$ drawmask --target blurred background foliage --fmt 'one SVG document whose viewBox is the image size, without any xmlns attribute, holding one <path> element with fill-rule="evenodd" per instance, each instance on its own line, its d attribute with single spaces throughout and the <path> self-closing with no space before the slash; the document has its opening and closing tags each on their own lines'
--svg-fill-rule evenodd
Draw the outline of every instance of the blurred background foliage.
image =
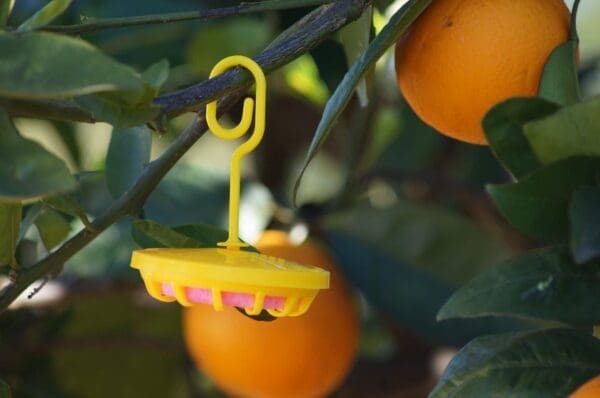
<svg viewBox="0 0 600 398">
<path fill-rule="evenodd" d="M 368 82 L 369 104 L 363 108 L 355 98 L 304 177 L 299 196 L 300 210 L 295 216 L 291 209 L 291 190 L 324 104 L 347 70 L 347 62 L 341 42 L 333 37 L 310 53 L 269 76 L 267 133 L 259 150 L 246 161 L 242 200 L 242 238 L 251 242 L 268 226 L 309 225 L 312 233 L 326 240 L 348 279 L 362 291 L 363 327 L 360 359 L 339 396 L 361 396 L 361 382 L 379 386 L 382 395 L 405 390 L 405 396 L 422 396 L 432 387 L 432 354 L 444 347 L 455 347 L 484 332 L 527 328 L 532 324 L 495 319 L 435 322 L 435 314 L 456 288 L 500 260 L 537 244 L 512 230 L 494 210 L 483 190 L 483 183 L 501 183 L 510 180 L 488 148 L 461 144 L 443 137 L 419 121 L 397 92 L 391 56 L 383 57 Z M 15 397 L 47 397 L 218 396 L 218 392 L 195 370 L 185 352 L 181 338 L 179 306 L 156 303 L 145 294 L 137 273 L 128 267 L 131 250 L 137 248 L 130 235 L 131 218 L 117 223 L 64 265 L 64 272 L 29 301 L 24 296 L 0 320 L 0 376 L 11 385 Z M 279 32 L 306 13 L 306 9 L 223 19 L 212 22 L 188 22 L 92 33 L 85 37 L 110 55 L 141 70 L 163 58 L 172 66 L 163 90 L 170 91 L 206 79 L 214 63 L 232 53 L 252 56 L 264 48 Z M 169 226 L 198 223 L 226 226 L 228 163 L 234 143 L 224 143 L 206 134 L 168 175 L 149 199 L 143 216 Z M 87 213 L 94 217 L 113 201 L 105 180 L 106 157 L 111 137 L 111 126 L 19 119 L 16 124 L 23 135 L 37 141 L 64 160 L 81 183 L 75 195 Z M 117 1 L 77 0 L 56 23 L 76 23 L 81 15 L 96 17 L 129 16 L 235 5 L 238 1 L 144 0 Z M 25 215 L 38 211 L 45 213 L 26 234 L 18 256 L 25 266 L 81 228 L 81 220 L 32 204 L 24 209 Z M 584 0 L 580 10 L 581 76 L 586 97 L 600 93 L 600 46 L 600 3 Z M 179 134 L 192 117 L 187 113 L 169 122 L 167 134 L 152 136 L 151 158 L 155 158 Z M 10 23 L 17 24 L 46 3 L 38 0 L 17 0 Z M 399 2 L 375 1 L 374 27 L 379 30 Z M 237 121 L 239 108 L 226 117 Z"/>
</svg>

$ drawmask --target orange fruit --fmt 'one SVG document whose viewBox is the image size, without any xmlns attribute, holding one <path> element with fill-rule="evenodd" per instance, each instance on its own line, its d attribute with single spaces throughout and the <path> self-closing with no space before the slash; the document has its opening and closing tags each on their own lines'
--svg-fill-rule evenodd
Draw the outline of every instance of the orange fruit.
<svg viewBox="0 0 600 398">
<path fill-rule="evenodd" d="M 600 398 L 600 375 L 599 375 L 584 384 L 577 390 L 571 394 L 569 398 Z"/>
<path fill-rule="evenodd" d="M 496 104 L 511 97 L 537 95 L 543 68 L 551 52 L 559 45 L 569 39 L 570 13 L 563 0 L 435 0 L 417 19 L 396 46 L 395 59 L 397 82 L 407 102 L 422 120 L 443 134 L 469 143 L 485 144 L 486 140 L 481 125 L 481 120 L 490 108 Z"/>
<path fill-rule="evenodd" d="M 359 331 L 358 316 L 352 297 L 341 275 L 336 271 L 332 260 L 318 244 L 309 241 L 297 246 L 290 242 L 286 233 L 267 230 L 255 246 L 263 253 L 302 263 L 323 267 L 331 272 L 330 288 L 319 293 L 306 314 L 299 317 L 281 318 L 271 322 L 258 322 L 246 317 L 233 308 L 227 308 L 221 312 L 214 311 L 211 306 L 201 305 L 185 308 L 183 316 L 184 339 L 189 352 L 200 370 L 214 381 L 221 389 L 235 397 L 278 397 L 295 398 L 322 397 L 334 390 L 342 381 L 352 367 L 357 349 Z"/>
</svg>

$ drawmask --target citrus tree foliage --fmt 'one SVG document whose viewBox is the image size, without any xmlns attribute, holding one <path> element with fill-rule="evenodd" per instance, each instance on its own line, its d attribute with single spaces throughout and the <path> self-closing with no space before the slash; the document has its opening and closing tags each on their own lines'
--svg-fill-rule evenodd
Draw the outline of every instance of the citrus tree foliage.
<svg viewBox="0 0 600 398">
<path fill-rule="evenodd" d="M 0 0 L 0 271 L 6 280 L 0 291 L 0 310 L 4 310 L 36 281 L 63 275 L 73 278 L 133 278 L 126 265 L 130 251 L 136 247 L 212 247 L 227 235 L 221 226 L 227 203 L 227 181 L 204 170 L 178 162 L 207 129 L 203 112 L 205 103 L 218 99 L 223 113 L 234 106 L 252 84 L 249 75 L 236 69 L 209 80 L 206 74 L 218 59 L 234 52 L 252 56 L 268 74 L 277 71 L 274 87 L 284 81 L 313 106 L 325 104 L 308 142 L 295 145 L 291 122 L 274 134 L 286 137 L 276 150 L 301 160 L 286 183 L 284 194 L 255 181 L 244 184 L 244 192 L 262 202 L 252 209 L 263 228 L 275 212 L 263 204 L 279 194 L 300 205 L 303 188 L 310 186 L 310 173 L 329 141 L 343 148 L 340 193 L 316 205 L 305 205 L 297 212 L 321 231 L 345 275 L 376 313 L 432 344 L 462 346 L 430 397 L 481 397 L 492 391 L 499 396 L 563 397 L 600 371 L 600 341 L 591 335 L 600 319 L 600 98 L 582 99 L 577 76 L 576 2 L 570 40 L 557 48 L 546 63 L 538 97 L 510 99 L 491 108 L 482 123 L 491 149 L 457 147 L 417 119 L 413 112 L 396 98 L 392 107 L 374 93 L 376 64 L 433 0 L 407 0 L 381 27 L 373 24 L 390 1 L 346 0 L 274 0 L 226 4 L 223 8 L 173 9 L 174 13 L 113 18 L 86 18 L 72 24 L 79 4 L 58 0 L 23 8 L 9 0 Z M 107 309 L 93 300 L 73 305 L 69 317 L 53 312 L 40 317 L 11 311 L 0 315 L 0 341 L 16 345 L 26 336 L 37 341 L 56 341 L 59 329 L 77 340 L 90 331 L 143 333 L 129 320 L 133 318 L 150 331 L 145 337 L 160 339 L 178 334 L 172 311 L 138 310 L 118 296 Z M 7 383 L 0 380 L 0 396 L 10 396 L 11 385 L 25 396 L 40 394 L 21 381 L 40 374 L 62 376 L 75 390 L 88 382 L 86 378 L 58 366 L 9 354 L 0 374 L 7 372 Z M 86 171 L 72 122 L 109 124 L 112 135 L 101 165 Z M 51 120 L 75 167 L 24 134 L 19 120 L 23 117 Z M 148 355 L 161 377 L 143 380 L 149 394 L 178 377 L 173 370 L 179 359 L 171 350 L 168 356 Z M 135 373 L 140 359 L 134 351 L 97 394 L 112 395 L 117 384 L 125 396 L 142 395 L 146 390 L 129 391 L 125 370 Z M 254 18 L 210 20 L 266 11 L 294 21 L 273 31 Z M 131 36 L 110 36 L 116 29 L 158 24 L 173 26 L 170 41 L 151 30 L 132 31 Z M 193 121 L 174 138 L 164 139 L 176 124 L 175 117 L 195 111 Z M 518 236 L 518 244 L 512 246 L 489 231 L 499 214 L 504 234 Z M 62 388 L 48 375 L 46 394 L 59 394 Z M 132 43 L 154 43 L 153 51 L 129 50 Z M 454 169 L 441 176 L 431 164 L 437 162 Z M 17 365 L 30 369 L 18 378 L 9 372 Z M 320 193 L 330 183 L 320 180 L 313 192 Z M 166 143 L 153 159 L 154 142 Z M 122 10 L 111 2 L 100 2 L 108 10 Z M 152 329 L 159 318 L 172 326 Z M 191 44 L 185 49 L 174 44 L 186 38 Z M 303 85 L 297 82 L 310 75 L 317 77 Z M 114 360 L 97 353 L 98 363 Z M 169 23 L 202 20 L 199 25 Z M 56 362 L 69 364 L 69 355 Z M 476 172 L 464 172 L 472 163 Z"/>
</svg>

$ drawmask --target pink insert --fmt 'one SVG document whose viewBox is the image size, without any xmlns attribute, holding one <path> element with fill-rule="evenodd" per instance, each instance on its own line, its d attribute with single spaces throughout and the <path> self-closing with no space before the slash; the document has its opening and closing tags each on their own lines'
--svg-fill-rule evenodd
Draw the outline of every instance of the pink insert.
<svg viewBox="0 0 600 398">
<path fill-rule="evenodd" d="M 252 308 L 254 305 L 254 294 L 237 292 L 224 292 L 221 292 L 223 306 L 224 305 L 245 308 Z M 185 287 L 186 296 L 190 302 L 204 304 L 213 304 L 212 289 L 197 288 L 193 287 Z M 266 296 L 264 301 L 263 308 L 273 310 L 283 310 L 285 302 L 285 297 L 271 296 Z M 161 290 L 164 295 L 170 297 L 175 297 L 173 285 L 167 283 L 161 283 Z"/>
</svg>

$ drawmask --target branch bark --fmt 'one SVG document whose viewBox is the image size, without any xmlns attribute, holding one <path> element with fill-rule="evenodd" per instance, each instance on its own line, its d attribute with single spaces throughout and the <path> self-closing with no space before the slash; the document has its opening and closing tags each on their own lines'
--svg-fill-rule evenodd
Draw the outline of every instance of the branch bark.
<svg viewBox="0 0 600 398">
<path fill-rule="evenodd" d="M 197 118 L 170 146 L 159 158 L 149 164 L 135 183 L 101 215 L 93 221 L 91 227 L 82 230 L 49 255 L 35 264 L 19 271 L 9 283 L 0 290 L 0 311 L 4 310 L 29 286 L 39 278 L 60 273 L 65 262 L 99 235 L 104 230 L 128 214 L 135 214 L 143 205 L 146 199 L 166 174 L 185 153 L 203 134 L 208 129 L 204 116 L 201 112 Z M 315 46 L 341 27 L 357 18 L 371 0 L 340 0 L 332 4 L 322 6 L 309 14 L 284 33 L 266 50 L 256 59 L 266 71 L 270 71 L 294 59 Z M 170 95 L 164 101 L 164 106 L 169 106 L 171 113 L 194 109 L 200 105 L 224 96 L 219 102 L 219 112 L 224 112 L 242 97 L 247 88 L 251 83 L 249 77 L 239 71 L 232 71 L 208 81 Z"/>
<path fill-rule="evenodd" d="M 104 30 L 147 25 L 161 24 L 186 21 L 199 20 L 209 20 L 226 17 L 266 11 L 272 11 L 304 7 L 315 6 L 333 2 L 333 0 L 268 0 L 257 2 L 243 2 L 235 6 L 195 11 L 140 16 L 103 19 L 88 18 L 82 17 L 82 23 L 73 25 L 50 25 L 42 28 L 43 30 L 72 35 L 77 35 Z"/>
</svg>

